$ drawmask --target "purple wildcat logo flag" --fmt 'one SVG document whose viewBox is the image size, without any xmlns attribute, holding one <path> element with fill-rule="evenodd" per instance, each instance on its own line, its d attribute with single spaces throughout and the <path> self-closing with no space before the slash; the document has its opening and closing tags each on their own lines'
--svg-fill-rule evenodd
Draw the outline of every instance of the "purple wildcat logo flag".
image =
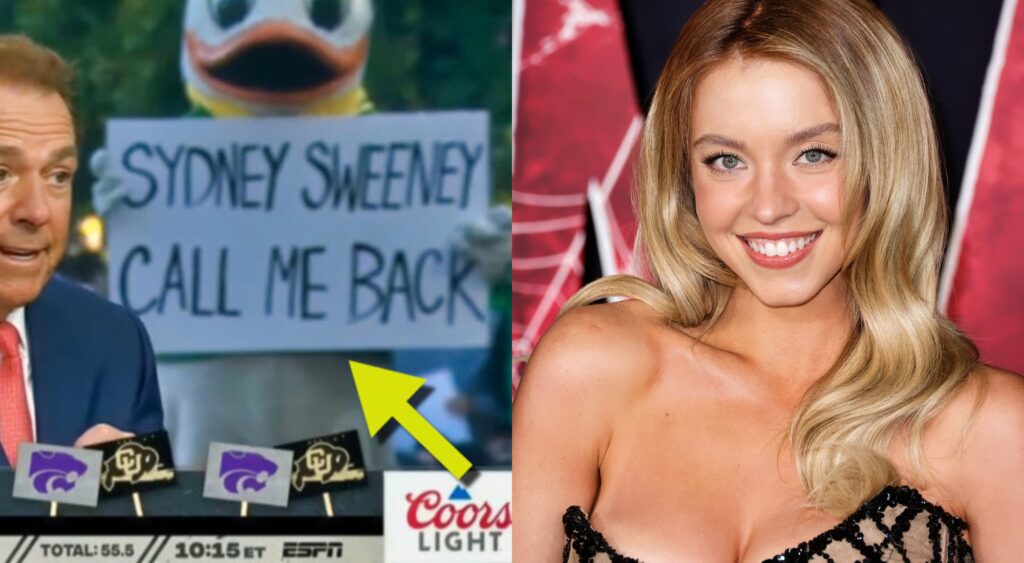
<svg viewBox="0 0 1024 563">
<path fill-rule="evenodd" d="M 88 469 L 87 465 L 70 454 L 46 450 L 33 452 L 30 458 L 29 473 L 33 488 L 40 493 L 47 494 L 56 490 L 71 491 L 75 486 L 76 482 Z"/>
<path fill-rule="evenodd" d="M 94 450 L 73 448 L 35 443 L 23 443 L 19 448 L 18 458 L 27 462 L 18 463 L 12 495 L 15 497 L 36 500 L 90 506 L 96 506 L 98 500 L 102 458 L 102 452 Z"/>
<path fill-rule="evenodd" d="M 260 491 L 265 488 L 270 477 L 278 471 L 278 466 L 266 458 L 257 453 L 237 451 L 227 451 L 222 453 L 219 475 L 226 490 L 233 493 L 240 493 L 247 489 L 253 491 Z"/>
<path fill-rule="evenodd" d="M 241 502 L 246 502 L 279 506 L 287 506 L 290 487 L 290 468 L 293 461 L 293 451 L 214 442 L 210 444 L 207 460 L 207 468 L 204 489 L 204 497 Z"/>
</svg>

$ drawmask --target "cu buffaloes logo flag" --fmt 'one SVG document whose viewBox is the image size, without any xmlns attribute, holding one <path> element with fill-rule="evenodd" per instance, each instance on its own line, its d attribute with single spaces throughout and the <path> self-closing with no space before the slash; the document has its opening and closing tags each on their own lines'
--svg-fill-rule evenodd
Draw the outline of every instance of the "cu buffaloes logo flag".
<svg viewBox="0 0 1024 563">
<path fill-rule="evenodd" d="M 168 436 L 165 430 L 136 436 L 90 446 L 91 449 L 100 449 L 103 454 L 100 479 L 100 493 L 102 497 L 118 496 L 126 493 L 137 492 L 172 484 L 175 479 L 175 471 Z"/>
<path fill-rule="evenodd" d="M 276 447 L 294 451 L 291 478 L 292 495 L 299 497 L 315 495 L 366 482 L 366 472 L 357 432 L 353 430 L 336 434 L 323 436 L 278 446 Z"/>
</svg>

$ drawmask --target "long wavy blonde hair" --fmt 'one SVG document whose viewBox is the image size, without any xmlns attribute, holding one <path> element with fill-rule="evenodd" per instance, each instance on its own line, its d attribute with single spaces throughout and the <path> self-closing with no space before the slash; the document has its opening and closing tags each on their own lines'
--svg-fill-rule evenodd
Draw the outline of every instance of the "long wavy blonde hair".
<svg viewBox="0 0 1024 563">
<path fill-rule="evenodd" d="M 899 482 L 901 477 L 886 454 L 898 432 L 907 431 L 907 453 L 916 479 L 923 475 L 922 428 L 966 381 L 978 361 L 977 348 L 937 312 L 936 296 L 947 218 L 936 132 L 921 75 L 911 53 L 889 21 L 867 0 L 711 0 L 698 10 L 682 30 L 658 82 L 641 143 L 635 186 L 635 204 L 640 227 L 637 255 L 648 281 L 627 275 L 604 278 L 585 287 L 566 304 L 562 312 L 610 296 L 629 296 L 646 302 L 669 323 L 689 327 L 713 324 L 723 311 L 737 277 L 713 252 L 698 222 L 691 179 L 689 119 L 695 86 L 712 67 L 730 56 L 776 59 L 812 69 L 824 82 L 839 116 L 846 171 L 844 230 L 853 237 L 842 271 L 849 290 L 855 324 L 838 362 L 810 388 L 792 418 L 789 434 L 798 473 L 810 504 L 835 515 L 846 515 L 886 485 Z M 857 209 L 864 211 L 856 226 Z"/>
</svg>

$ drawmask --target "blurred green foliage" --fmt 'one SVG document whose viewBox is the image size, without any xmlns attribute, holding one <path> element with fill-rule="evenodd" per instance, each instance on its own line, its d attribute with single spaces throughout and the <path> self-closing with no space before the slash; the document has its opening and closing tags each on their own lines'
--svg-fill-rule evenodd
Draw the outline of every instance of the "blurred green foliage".
<svg viewBox="0 0 1024 563">
<path fill-rule="evenodd" d="M 488 109 L 491 115 L 493 200 L 509 203 L 511 194 L 511 7 L 508 1 L 420 0 L 376 1 L 370 55 L 364 82 L 378 112 L 462 109 Z M 0 0 L 0 29 L 23 33 L 50 47 L 75 64 L 78 73 L 76 107 L 83 160 L 104 142 L 104 122 L 108 117 L 179 116 L 188 111 L 179 69 L 184 0 Z M 90 210 L 88 187 L 92 182 L 86 166 L 82 166 L 76 181 L 76 217 Z"/>
<path fill-rule="evenodd" d="M 375 17 L 370 55 L 365 83 L 378 111 L 477 108 L 490 110 L 491 118 L 492 177 L 495 201 L 511 203 L 512 129 L 511 2 L 504 0 L 388 0 L 375 2 Z"/>
</svg>

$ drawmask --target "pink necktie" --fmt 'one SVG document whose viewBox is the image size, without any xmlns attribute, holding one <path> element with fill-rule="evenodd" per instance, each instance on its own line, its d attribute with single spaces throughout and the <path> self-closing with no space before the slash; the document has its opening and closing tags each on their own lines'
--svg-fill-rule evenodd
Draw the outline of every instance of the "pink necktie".
<svg viewBox="0 0 1024 563">
<path fill-rule="evenodd" d="M 19 443 L 32 441 L 32 430 L 27 401 L 22 364 L 19 350 L 20 338 L 18 331 L 10 322 L 5 321 L 0 324 L 0 378 L 0 442 L 12 468 L 16 466 Z"/>
</svg>

